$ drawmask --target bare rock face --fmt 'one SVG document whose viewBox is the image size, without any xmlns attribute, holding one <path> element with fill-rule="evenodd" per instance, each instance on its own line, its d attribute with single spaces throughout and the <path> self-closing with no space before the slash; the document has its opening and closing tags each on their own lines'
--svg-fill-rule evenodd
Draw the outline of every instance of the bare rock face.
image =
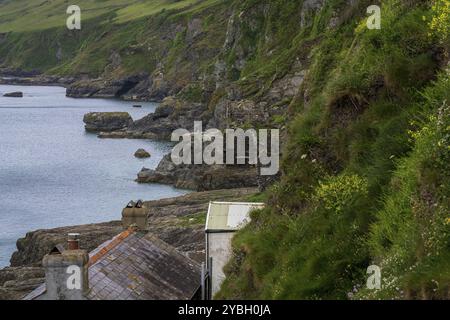
<svg viewBox="0 0 450 320">
<path fill-rule="evenodd" d="M 12 92 L 10 93 L 6 93 L 2 96 L 6 97 L 21 98 L 23 97 L 23 93 L 21 92 Z"/>
<path fill-rule="evenodd" d="M 81 98 L 93 97 L 100 98 L 117 98 L 121 97 L 130 100 L 147 99 L 148 93 L 146 88 L 148 87 L 148 74 L 144 73 L 138 73 L 140 74 L 131 75 L 125 78 L 113 79 L 79 79 L 69 84 L 69 85 L 65 94 L 70 97 Z M 111 64 L 113 67 L 115 63 L 120 63 L 120 56 L 112 54 L 111 59 Z"/>
<path fill-rule="evenodd" d="M 45 281 L 45 273 L 43 268 L 39 267 L 8 267 L 0 270 L 0 300 L 16 300 L 21 298 L 28 293 L 33 290 Z"/>
<path fill-rule="evenodd" d="M 307 0 L 303 2 L 303 4 L 301 14 L 301 19 L 300 24 L 302 27 L 306 27 L 312 24 L 313 21 L 312 16 L 313 18 L 315 12 L 319 11 L 323 6 L 325 2 L 324 0 Z"/>
<path fill-rule="evenodd" d="M 165 156 L 155 170 L 144 168 L 138 174 L 137 182 L 142 183 L 160 183 L 173 185 L 178 188 L 200 191 L 249 187 L 254 187 L 258 186 L 258 170 L 256 166 L 242 165 L 227 166 L 225 165 L 176 165 L 172 163 L 170 154 Z"/>
<path fill-rule="evenodd" d="M 88 251 L 92 250 L 105 241 L 120 233 L 122 229 L 120 221 L 106 223 L 57 228 L 48 230 L 39 230 L 27 233 L 25 237 L 18 240 L 16 245 L 18 250 L 14 252 L 10 261 L 12 267 L 31 265 L 39 266 L 44 255 L 48 253 L 56 244 L 65 244 L 67 240 L 67 233 L 79 233 L 82 235 L 80 241 L 80 246 Z"/>
<path fill-rule="evenodd" d="M 91 132 L 112 132 L 112 131 L 124 129 L 130 125 L 133 121 L 129 113 L 125 112 L 95 112 L 93 113 L 89 113 L 85 115 L 83 120 L 86 125 L 85 126 L 86 131 Z"/>
<path fill-rule="evenodd" d="M 137 158 L 143 159 L 144 158 L 150 158 L 151 156 L 149 152 L 144 149 L 139 149 L 135 152 L 134 156 Z"/>
<path fill-rule="evenodd" d="M 147 137 L 160 140 L 170 140 L 171 135 L 174 130 L 182 128 L 192 131 L 194 124 L 194 120 L 198 121 L 202 120 L 206 123 L 208 119 L 205 116 L 206 106 L 201 103 L 191 103 L 171 97 L 167 97 L 163 101 L 157 108 L 154 113 L 150 114 L 145 117 L 130 124 L 126 131 L 126 136 L 131 138 L 140 137 L 146 138 Z"/>
</svg>

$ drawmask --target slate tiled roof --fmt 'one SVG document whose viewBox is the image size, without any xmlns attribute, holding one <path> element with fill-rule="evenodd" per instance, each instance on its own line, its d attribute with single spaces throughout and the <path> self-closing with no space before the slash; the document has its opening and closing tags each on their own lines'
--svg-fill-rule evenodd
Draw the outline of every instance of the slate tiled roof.
<svg viewBox="0 0 450 320">
<path fill-rule="evenodd" d="M 87 298 L 91 300 L 183 300 L 191 299 L 200 286 L 200 266 L 194 261 L 190 259 L 166 243 L 151 234 L 130 230 L 123 232 L 111 240 L 106 242 L 90 253 L 89 270 L 89 291 Z M 45 292 L 45 285 L 42 285 L 25 298 L 33 300 Z"/>
</svg>

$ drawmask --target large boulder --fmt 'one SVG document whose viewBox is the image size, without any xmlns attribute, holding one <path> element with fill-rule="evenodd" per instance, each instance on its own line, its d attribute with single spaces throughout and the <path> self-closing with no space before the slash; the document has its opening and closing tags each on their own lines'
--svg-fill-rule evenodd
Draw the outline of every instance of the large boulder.
<svg viewBox="0 0 450 320">
<path fill-rule="evenodd" d="M 144 149 L 139 149 L 135 152 L 134 156 L 137 158 L 143 159 L 144 158 L 150 158 L 151 156 L 149 152 Z"/>
<path fill-rule="evenodd" d="M 133 120 L 129 113 L 125 112 L 93 112 L 85 115 L 83 120 L 86 125 L 85 126 L 86 131 L 91 132 L 110 132 L 127 128 L 131 124 Z"/>
</svg>

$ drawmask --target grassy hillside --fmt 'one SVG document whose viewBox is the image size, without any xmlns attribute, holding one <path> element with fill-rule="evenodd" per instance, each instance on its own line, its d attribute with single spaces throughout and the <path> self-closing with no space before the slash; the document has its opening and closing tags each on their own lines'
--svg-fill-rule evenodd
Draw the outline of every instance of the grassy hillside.
<svg viewBox="0 0 450 320">
<path fill-rule="evenodd" d="M 82 14 L 82 18 L 87 20 L 101 17 L 101 23 L 122 23 L 158 13 L 164 10 L 189 9 L 190 10 L 217 2 L 217 0 L 209 0 L 205 1 L 193 0 L 96 0 L 80 0 L 74 3 L 63 0 L 37 0 L 33 1 L 25 0 L 6 0 L 0 2 L 0 32 L 18 31 L 34 31 L 60 27 L 65 27 L 67 16 L 66 11 L 69 5 L 74 4 L 79 6 Z"/>
<path fill-rule="evenodd" d="M 392 1 L 383 1 L 382 30 L 368 30 L 365 26 L 364 12 L 358 7 L 351 9 L 341 1 L 330 1 L 314 19 L 315 24 L 306 29 L 287 24 L 285 42 L 279 50 L 289 55 L 288 47 L 299 51 L 315 42 L 312 62 L 300 98 L 291 103 L 291 121 L 289 127 L 289 143 L 284 153 L 282 180 L 267 191 L 268 209 L 253 213 L 251 223 L 234 238 L 234 257 L 227 267 L 227 279 L 218 297 L 245 299 L 331 299 L 361 298 L 414 299 L 449 298 L 450 286 L 450 184 L 450 126 L 450 71 L 447 66 L 449 43 L 449 2 L 433 8 L 433 1 Z M 382 290 L 366 290 L 367 267 L 374 264 L 382 268 Z M 346 14 L 346 21 L 337 30 L 324 27 L 335 10 Z M 295 4 L 290 1 L 276 1 L 286 6 Z M 368 1 L 359 1 L 363 7 L 369 5 Z M 288 37 L 296 29 L 295 37 Z"/>
</svg>

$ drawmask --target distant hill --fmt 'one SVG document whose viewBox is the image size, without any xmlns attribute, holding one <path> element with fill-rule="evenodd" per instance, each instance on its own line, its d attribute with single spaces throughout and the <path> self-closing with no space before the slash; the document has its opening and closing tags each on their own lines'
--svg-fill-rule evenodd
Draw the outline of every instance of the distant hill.
<svg viewBox="0 0 450 320">
<path fill-rule="evenodd" d="M 73 3 L 63 0 L 4 0 L 0 2 L 0 32 L 17 31 L 33 31 L 57 27 L 64 27 L 67 16 L 66 11 L 68 6 Z M 80 0 L 75 2 L 82 10 L 82 15 L 83 19 L 90 19 L 103 16 L 102 22 L 109 22 L 120 23 L 137 19 L 157 13 L 163 10 L 195 8 L 195 6 L 205 6 L 218 0 L 209 0 L 205 1 L 197 0 L 96 0 Z"/>
</svg>

